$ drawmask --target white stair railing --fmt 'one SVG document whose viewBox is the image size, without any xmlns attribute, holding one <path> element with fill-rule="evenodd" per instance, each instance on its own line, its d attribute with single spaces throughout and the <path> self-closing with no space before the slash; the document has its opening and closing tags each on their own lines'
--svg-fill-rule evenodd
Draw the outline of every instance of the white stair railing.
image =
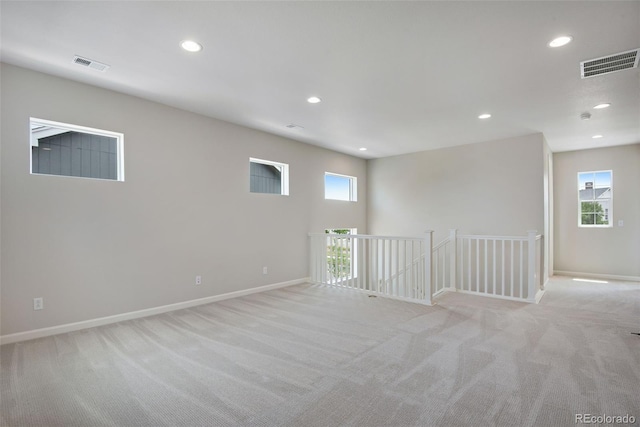
<svg viewBox="0 0 640 427">
<path fill-rule="evenodd" d="M 310 275 L 312 283 L 324 284 L 365 291 L 372 294 L 429 304 L 432 298 L 446 291 L 454 291 L 534 303 L 538 302 L 544 292 L 541 282 L 542 236 L 531 230 L 527 236 L 504 236 L 458 235 L 456 230 L 451 230 L 449 237 L 433 247 L 432 242 L 432 232 L 427 232 L 425 238 L 332 234 L 309 234 L 311 241 Z"/>
<path fill-rule="evenodd" d="M 427 304 L 431 304 L 431 270 L 432 232 L 427 232 L 425 238 L 336 234 L 309 234 L 311 241 L 310 276 L 312 283 L 325 284 L 365 291 L 372 294 Z"/>
<path fill-rule="evenodd" d="M 452 258 L 449 253 L 453 244 L 453 242 L 448 238 L 439 243 L 433 248 L 433 252 L 434 296 L 436 296 L 451 287 L 456 288 L 452 281 L 451 269 Z"/>
<path fill-rule="evenodd" d="M 457 291 L 479 294 L 493 297 L 531 302 L 537 302 L 541 296 L 540 281 L 540 244 L 542 236 L 531 230 L 527 236 L 501 236 L 457 235 L 458 250 L 457 257 L 458 271 Z"/>
</svg>

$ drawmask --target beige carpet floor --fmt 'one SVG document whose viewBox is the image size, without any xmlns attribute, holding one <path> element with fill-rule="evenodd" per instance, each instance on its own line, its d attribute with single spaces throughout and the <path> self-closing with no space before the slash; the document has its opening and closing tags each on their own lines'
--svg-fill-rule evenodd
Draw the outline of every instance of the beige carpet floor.
<svg viewBox="0 0 640 427">
<path fill-rule="evenodd" d="M 640 283 L 593 284 L 554 278 L 539 306 L 459 294 L 446 294 L 432 307 L 366 296 L 352 291 L 309 285 L 300 285 L 150 317 L 1 347 L 1 422 L 3 426 L 496 426 L 575 426 L 575 414 L 635 416 L 637 426 L 640 418 L 640 337 L 631 333 L 640 331 Z"/>
</svg>

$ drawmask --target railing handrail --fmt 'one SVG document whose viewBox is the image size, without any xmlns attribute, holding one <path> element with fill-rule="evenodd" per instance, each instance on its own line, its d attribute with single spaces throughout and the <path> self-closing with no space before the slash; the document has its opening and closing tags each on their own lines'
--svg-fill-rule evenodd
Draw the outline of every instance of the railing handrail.
<svg viewBox="0 0 640 427">
<path fill-rule="evenodd" d="M 354 238 L 365 239 L 396 240 L 419 241 L 424 240 L 424 237 L 414 237 L 392 236 L 364 235 L 362 234 L 342 234 L 320 233 L 308 233 L 309 238 L 310 237 L 324 236 L 329 237 Z"/>
<path fill-rule="evenodd" d="M 392 240 L 407 240 L 412 241 L 423 240 L 423 237 L 395 236 L 374 235 L 356 234 L 317 233 L 308 233 L 309 237 L 319 236 L 349 238 Z M 458 238 L 488 240 L 507 240 L 524 241 L 528 240 L 528 236 L 510 236 L 488 235 L 457 235 Z M 434 250 L 439 248 L 451 240 L 448 237 L 433 247 Z M 541 239 L 542 235 L 540 234 L 535 236 L 537 241 Z"/>
<path fill-rule="evenodd" d="M 447 238 L 445 239 L 433 247 L 433 251 L 435 251 L 444 246 L 448 243 L 450 242 L 450 238 Z"/>
<path fill-rule="evenodd" d="M 457 235 L 458 238 L 470 239 L 475 240 L 505 240 L 524 241 L 528 241 L 528 236 L 503 236 L 481 235 Z M 540 239 L 542 234 L 536 235 L 536 240 Z"/>
</svg>

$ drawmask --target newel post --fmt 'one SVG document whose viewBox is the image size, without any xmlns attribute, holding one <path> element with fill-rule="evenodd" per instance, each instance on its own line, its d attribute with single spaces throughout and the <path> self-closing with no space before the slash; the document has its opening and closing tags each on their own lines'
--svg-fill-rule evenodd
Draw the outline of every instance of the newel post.
<svg viewBox="0 0 640 427">
<path fill-rule="evenodd" d="M 537 230 L 529 230 L 527 238 L 528 248 L 527 259 L 528 257 L 527 270 L 527 280 L 528 290 L 527 301 L 535 303 L 537 290 L 536 287 L 536 278 L 537 274 L 536 265 L 536 240 Z"/>
<path fill-rule="evenodd" d="M 457 288 L 457 279 L 456 275 L 457 269 L 457 229 L 451 229 L 449 237 L 450 243 L 450 251 L 449 255 L 450 263 L 450 281 L 449 288 L 454 292 Z"/>
<path fill-rule="evenodd" d="M 433 285 L 432 269 L 433 259 L 433 230 L 429 230 L 425 232 L 425 246 L 424 269 L 425 298 L 426 304 L 432 305 Z"/>
<path fill-rule="evenodd" d="M 308 233 L 309 241 L 309 280 L 312 284 L 315 278 L 315 273 L 314 269 L 315 263 L 314 249 L 315 249 L 314 245 L 314 241 L 313 237 L 311 233 Z"/>
</svg>

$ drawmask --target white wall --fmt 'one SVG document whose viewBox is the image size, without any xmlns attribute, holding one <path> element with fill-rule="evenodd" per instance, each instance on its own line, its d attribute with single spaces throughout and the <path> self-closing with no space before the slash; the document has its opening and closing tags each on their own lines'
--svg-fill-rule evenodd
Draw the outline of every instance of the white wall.
<svg viewBox="0 0 640 427">
<path fill-rule="evenodd" d="M 517 235 L 524 236 L 528 230 L 536 229 L 541 234 L 544 229 L 543 181 L 544 147 L 545 143 L 541 134 L 461 146 L 368 161 L 368 213 L 369 233 L 417 236 L 429 229 L 434 230 L 435 244 L 446 237 L 449 229 L 454 228 L 465 234 Z"/>
<path fill-rule="evenodd" d="M 308 232 L 331 227 L 357 227 L 360 232 L 366 232 L 366 161 L 114 92 L 3 64 L 1 70 L 1 200 L 1 298 L 1 335 L 107 316 L 307 277 L 308 273 Z M 125 133 L 125 183 L 63 177 L 30 175 L 29 170 L 29 116 Z M 249 156 L 290 164 L 290 197 L 249 193 Z M 324 200 L 324 171 L 329 171 L 358 177 L 358 203 Z M 32 298 L 44 297 L 44 311 L 32 311 Z M 203 275 L 203 285 L 194 286 L 195 275 Z M 262 275 L 262 266 L 268 266 L 269 275 Z"/>
<path fill-rule="evenodd" d="M 555 227 L 554 268 L 556 272 L 573 272 L 609 276 L 620 276 L 640 280 L 640 143 L 624 146 L 558 153 L 554 153 L 554 219 Z M 577 173 L 596 170 L 613 170 L 613 228 L 584 228 L 578 227 Z M 618 227 L 618 220 L 623 220 L 624 226 Z"/>
</svg>

